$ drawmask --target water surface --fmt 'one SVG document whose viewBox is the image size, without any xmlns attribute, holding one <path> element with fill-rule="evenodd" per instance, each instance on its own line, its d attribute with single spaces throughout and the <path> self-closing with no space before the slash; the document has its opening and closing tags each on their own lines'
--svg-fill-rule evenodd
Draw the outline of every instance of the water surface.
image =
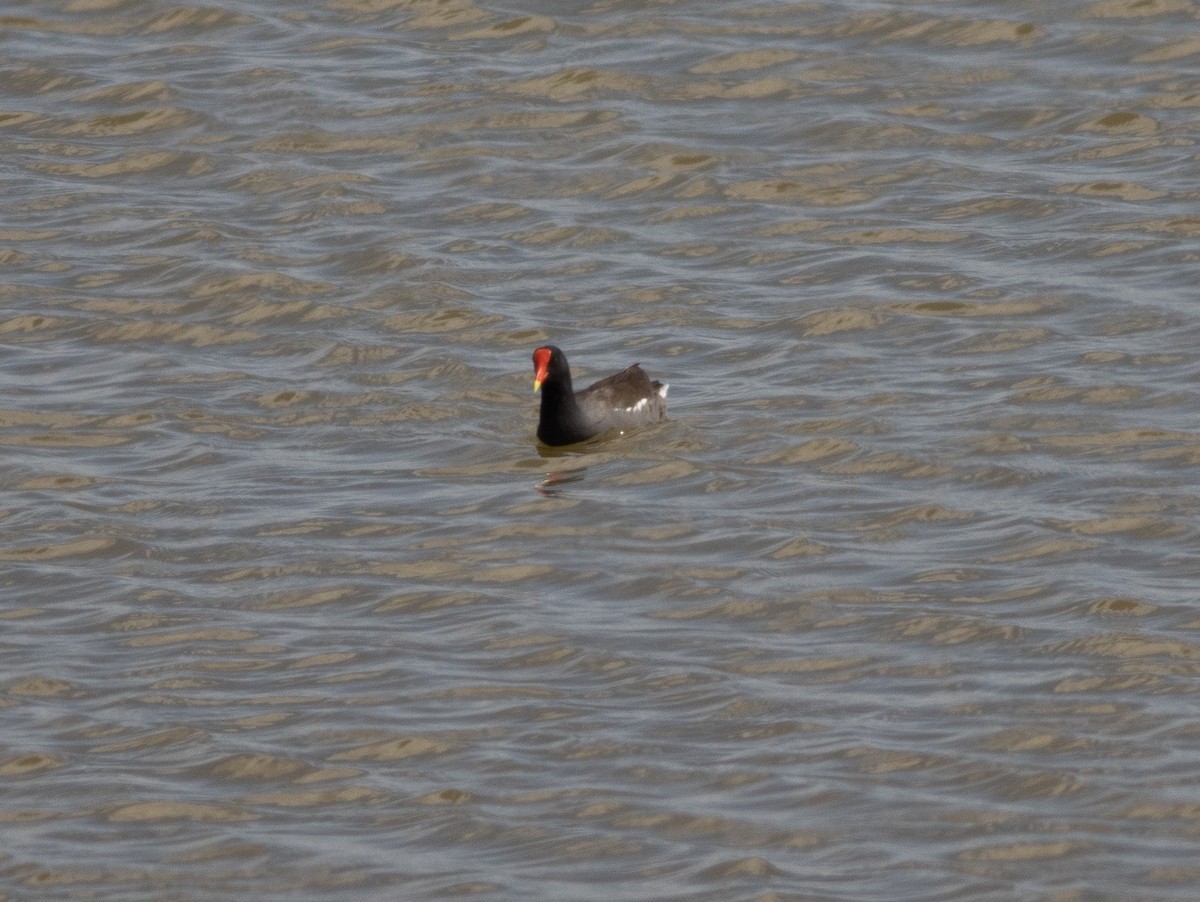
<svg viewBox="0 0 1200 902">
<path fill-rule="evenodd" d="M 1198 9 L 1182 0 L 1039 3 L 495 4 L 364 0 L 288 3 L 59 2 L 9 4 L 0 45 L 0 446 L 1 649 L 0 890 L 11 898 L 271 899 L 1195 899 L 1200 805 L 1198 470 Z M 538 449 L 529 353 L 547 340 L 567 348 L 579 383 L 637 361 L 671 386 L 671 421 L 584 449 Z"/>
</svg>

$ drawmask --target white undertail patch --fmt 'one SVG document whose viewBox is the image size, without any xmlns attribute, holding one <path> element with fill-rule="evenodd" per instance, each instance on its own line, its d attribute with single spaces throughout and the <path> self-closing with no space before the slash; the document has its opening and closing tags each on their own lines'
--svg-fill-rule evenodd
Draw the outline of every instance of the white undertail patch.
<svg viewBox="0 0 1200 902">
<path fill-rule="evenodd" d="M 657 393 L 661 398 L 666 399 L 670 385 L 664 382 L 658 389 Z"/>
</svg>

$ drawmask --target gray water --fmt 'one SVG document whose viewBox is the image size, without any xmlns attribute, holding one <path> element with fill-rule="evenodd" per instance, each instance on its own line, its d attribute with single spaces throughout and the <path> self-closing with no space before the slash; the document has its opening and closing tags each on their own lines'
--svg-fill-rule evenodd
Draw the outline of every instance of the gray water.
<svg viewBox="0 0 1200 902">
<path fill-rule="evenodd" d="M 1193 900 L 1200 891 L 1200 491 L 1200 305 L 1200 6 L 1188 0 L 1070 2 L 546 3 L 392 0 L 174 5 L 158 0 L 9 1 L 0 17 L 0 618 L 0 893 L 4 899 L 323 900 L 467 898 L 571 900 Z M 669 422 L 583 448 L 538 449 L 530 353 L 547 340 L 566 348 L 580 384 L 635 362 L 671 385 Z"/>
</svg>

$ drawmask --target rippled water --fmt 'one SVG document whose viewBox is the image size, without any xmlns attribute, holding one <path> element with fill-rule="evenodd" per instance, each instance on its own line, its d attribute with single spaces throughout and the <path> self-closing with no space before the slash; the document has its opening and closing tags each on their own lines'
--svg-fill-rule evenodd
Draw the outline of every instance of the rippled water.
<svg viewBox="0 0 1200 902">
<path fill-rule="evenodd" d="M 457 0 L 344 0 L 175 6 L 156 0 L 9 2 L 0 18 L 0 258 L 2 675 L 0 679 L 0 890 L 6 898 L 235 899 L 1194 899 L 1200 886 L 1200 606 L 1197 266 L 1200 262 L 1200 7 L 1188 0 L 1070 2 L 536 3 L 516 7 Z M 672 386 L 670 422 L 584 449 L 538 450 L 529 352 L 549 339 L 567 348 L 580 382 L 636 361 Z"/>
</svg>

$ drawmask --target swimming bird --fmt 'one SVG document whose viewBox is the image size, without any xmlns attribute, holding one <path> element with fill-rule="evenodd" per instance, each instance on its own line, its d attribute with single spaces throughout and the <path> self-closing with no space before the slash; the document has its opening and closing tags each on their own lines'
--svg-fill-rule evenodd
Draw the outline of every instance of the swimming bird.
<svg viewBox="0 0 1200 902">
<path fill-rule="evenodd" d="M 556 446 L 581 442 L 614 428 L 638 427 L 659 422 L 666 418 L 666 398 L 669 386 L 659 381 L 652 381 L 637 363 L 578 392 L 574 391 L 568 362 L 565 353 L 555 345 L 537 347 L 533 353 L 535 372 L 534 389 L 541 391 L 540 414 L 537 436 L 544 444 Z"/>
</svg>

